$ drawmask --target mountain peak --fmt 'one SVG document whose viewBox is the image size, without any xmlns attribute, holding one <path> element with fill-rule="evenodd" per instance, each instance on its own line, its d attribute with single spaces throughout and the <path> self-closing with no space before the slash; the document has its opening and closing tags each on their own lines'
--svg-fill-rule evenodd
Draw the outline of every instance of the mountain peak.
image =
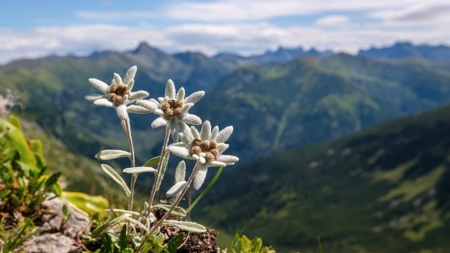
<svg viewBox="0 0 450 253">
<path fill-rule="evenodd" d="M 160 51 L 156 48 L 152 47 L 147 43 L 145 42 L 141 42 L 138 46 L 133 52 L 134 53 L 138 54 L 140 53 L 152 51 Z"/>
</svg>

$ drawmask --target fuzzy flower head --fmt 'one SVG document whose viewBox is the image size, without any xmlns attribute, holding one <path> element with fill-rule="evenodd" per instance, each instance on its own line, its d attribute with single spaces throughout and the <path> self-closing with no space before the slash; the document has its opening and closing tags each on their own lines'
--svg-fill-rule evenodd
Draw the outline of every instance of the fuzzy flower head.
<svg viewBox="0 0 450 253">
<path fill-rule="evenodd" d="M 204 96 L 205 92 L 201 91 L 196 92 L 185 98 L 185 92 L 184 88 L 181 88 L 176 92 L 175 86 L 172 80 L 169 79 L 166 85 L 164 97 L 159 97 L 158 101 L 154 99 L 137 101 L 137 104 L 147 109 L 160 116 L 152 122 L 151 126 L 154 128 L 170 125 L 172 137 L 175 143 L 179 140 L 179 132 L 183 131 L 187 128 L 187 124 L 200 125 L 202 120 L 198 116 L 188 113 L 189 109 Z"/>
<path fill-rule="evenodd" d="M 85 99 L 99 106 L 111 107 L 115 108 L 120 119 L 124 120 L 128 118 L 128 113 L 150 113 L 150 110 L 147 109 L 140 106 L 133 105 L 127 106 L 129 104 L 148 96 L 149 92 L 143 91 L 131 92 L 134 85 L 134 78 L 137 70 L 137 66 L 132 66 L 126 73 L 123 79 L 116 73 L 114 73 L 114 78 L 109 86 L 104 82 L 94 78 L 89 79 L 90 84 L 104 94 L 86 95 Z"/>
<path fill-rule="evenodd" d="M 220 131 L 217 125 L 211 131 L 211 125 L 209 121 L 204 121 L 200 133 L 194 126 L 180 134 L 182 142 L 175 143 L 169 146 L 168 149 L 172 154 L 188 159 L 197 160 L 199 164 L 198 172 L 195 177 L 193 183 L 194 189 L 198 190 L 201 187 L 206 177 L 208 167 L 217 167 L 230 165 L 234 165 L 239 159 L 238 157 L 229 155 L 223 155 L 223 153 L 230 145 L 223 143 L 229 138 L 233 131 L 233 127 L 229 126 Z"/>
</svg>

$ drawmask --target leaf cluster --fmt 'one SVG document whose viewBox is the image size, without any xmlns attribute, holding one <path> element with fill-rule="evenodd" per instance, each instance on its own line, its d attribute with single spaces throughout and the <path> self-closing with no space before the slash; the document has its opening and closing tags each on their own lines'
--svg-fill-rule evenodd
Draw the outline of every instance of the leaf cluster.
<svg viewBox="0 0 450 253">
<path fill-rule="evenodd" d="M 22 133 L 19 120 L 12 115 L 9 122 L 0 118 L 0 131 L 4 133 L 0 137 L 0 145 L 2 148 L 0 151 L 0 216 L 1 220 L 0 231 L 1 244 L 3 245 L 3 252 L 7 252 L 15 248 L 34 233 L 32 231 L 34 227 L 33 220 L 39 216 L 41 203 L 50 196 L 57 196 L 61 194 L 61 189 L 58 182 L 61 173 L 46 174 L 47 167 L 42 156 L 42 146 L 39 140 L 26 140 Z"/>
</svg>

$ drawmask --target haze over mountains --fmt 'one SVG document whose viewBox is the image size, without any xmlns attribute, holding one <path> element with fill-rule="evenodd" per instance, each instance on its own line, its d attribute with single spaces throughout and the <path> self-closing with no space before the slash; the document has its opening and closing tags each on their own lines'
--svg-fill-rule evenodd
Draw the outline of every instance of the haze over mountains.
<svg viewBox="0 0 450 253">
<path fill-rule="evenodd" d="M 233 169 L 227 169 L 216 188 L 205 203 L 218 203 L 210 207 L 200 207 L 202 216 L 214 225 L 231 233 L 247 225 L 250 235 L 259 235 L 281 249 L 316 250 L 316 236 L 320 235 L 337 252 L 355 252 L 362 247 L 368 252 L 377 252 L 393 238 L 398 243 L 385 252 L 411 252 L 411 245 L 418 245 L 424 249 L 448 247 L 440 233 L 448 232 L 449 190 L 440 178 L 448 177 L 446 132 L 450 130 L 446 120 L 448 106 L 422 115 L 376 126 L 350 137 L 299 149 L 307 145 L 339 138 L 383 121 L 409 115 L 450 103 L 450 47 L 415 46 L 405 43 L 398 43 L 392 47 L 362 51 L 355 55 L 281 48 L 256 56 L 245 57 L 233 54 L 219 54 L 213 57 L 191 52 L 168 54 L 143 43 L 135 50 L 127 52 L 98 52 L 86 57 L 69 56 L 17 61 L 0 66 L 0 93 L 9 88 L 19 92 L 28 106 L 22 116 L 31 121 L 35 121 L 50 134 L 60 139 L 70 152 L 91 158 L 102 148 L 127 148 L 126 139 L 115 112 L 109 108 L 96 107 L 84 100 L 84 95 L 98 92 L 86 81 L 92 77 L 108 82 L 114 72 L 123 75 L 130 66 L 138 65 L 134 90 L 145 89 L 154 98 L 162 95 L 166 81 L 173 78 L 177 89 L 184 85 L 187 94 L 204 89 L 207 94 L 190 111 L 222 128 L 232 124 L 235 131 L 228 141 L 230 147 L 227 153 L 239 156 L 241 160 Z M 163 129 L 151 130 L 149 126 L 155 115 L 132 115 L 133 134 L 138 152 L 138 164 L 159 153 Z M 88 166 L 81 166 L 79 176 L 89 175 Z M 290 231 L 279 231 L 279 224 L 284 224 Z M 68 180 L 70 190 L 78 182 Z M 413 195 L 407 193 L 412 188 L 417 188 Z M 359 214 L 358 222 L 351 222 Z"/>
</svg>

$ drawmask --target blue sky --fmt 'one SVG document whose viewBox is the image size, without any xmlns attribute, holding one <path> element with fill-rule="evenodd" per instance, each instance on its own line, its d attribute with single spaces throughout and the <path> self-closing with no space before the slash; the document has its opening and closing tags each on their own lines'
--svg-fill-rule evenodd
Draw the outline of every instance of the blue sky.
<svg viewBox="0 0 450 253">
<path fill-rule="evenodd" d="M 0 11 L 0 63 L 5 63 L 14 59 L 40 57 L 53 54 L 62 55 L 69 54 L 84 55 L 101 50 L 131 50 L 144 41 L 169 53 L 183 51 L 199 51 L 212 56 L 218 52 L 232 52 L 248 55 L 275 49 L 279 46 L 325 49 L 352 53 L 374 46 L 384 46 L 391 45 L 397 41 L 409 41 L 415 44 L 450 44 L 450 0 L 440 0 L 419 1 L 411 0 L 381 0 L 371 1 L 349 0 L 253 0 L 176 1 L 170 0 L 145 1 L 83 0 L 74 1 L 38 0 L 3 1 Z"/>
</svg>

